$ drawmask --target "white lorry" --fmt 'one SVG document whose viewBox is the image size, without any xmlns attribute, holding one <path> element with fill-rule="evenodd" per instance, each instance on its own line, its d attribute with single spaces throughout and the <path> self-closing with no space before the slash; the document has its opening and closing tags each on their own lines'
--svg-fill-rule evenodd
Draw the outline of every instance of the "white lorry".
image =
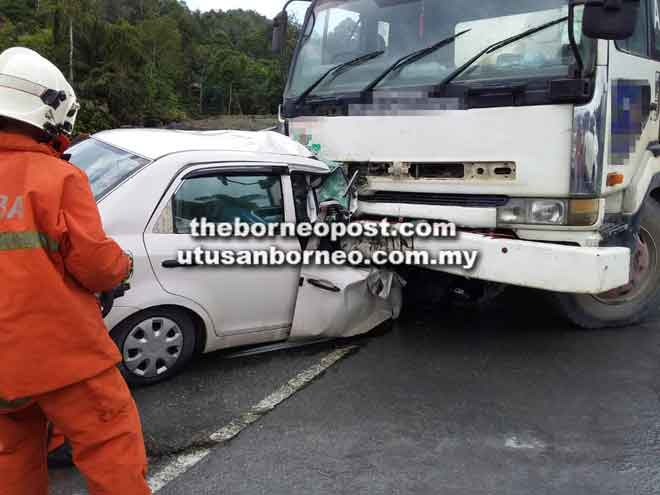
<svg viewBox="0 0 660 495">
<path fill-rule="evenodd" d="M 289 76 L 281 112 L 285 132 L 328 159 L 344 164 L 350 174 L 359 171 L 359 211 L 361 217 L 455 222 L 462 232 L 458 240 L 418 239 L 415 247 L 434 251 L 450 245 L 481 251 L 479 265 L 470 272 L 444 267 L 439 269 L 479 280 L 537 288 L 553 292 L 564 313 L 576 324 L 588 328 L 628 325 L 643 320 L 660 302 L 660 131 L 658 113 L 660 82 L 660 0 L 387 0 L 313 0 L 307 10 Z M 281 47 L 288 23 L 285 9 L 274 21 L 274 49 Z"/>
</svg>

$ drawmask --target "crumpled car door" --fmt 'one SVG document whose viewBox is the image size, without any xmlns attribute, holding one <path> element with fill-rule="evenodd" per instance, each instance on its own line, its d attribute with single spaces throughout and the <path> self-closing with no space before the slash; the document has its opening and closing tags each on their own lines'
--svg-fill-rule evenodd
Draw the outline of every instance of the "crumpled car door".
<svg viewBox="0 0 660 495">
<path fill-rule="evenodd" d="M 402 281 L 395 273 L 385 270 L 372 270 L 350 267 L 324 266 L 307 266 L 302 270 L 290 340 L 297 340 L 348 337 L 366 333 L 389 319 L 396 319 L 399 315 L 402 302 Z"/>
</svg>

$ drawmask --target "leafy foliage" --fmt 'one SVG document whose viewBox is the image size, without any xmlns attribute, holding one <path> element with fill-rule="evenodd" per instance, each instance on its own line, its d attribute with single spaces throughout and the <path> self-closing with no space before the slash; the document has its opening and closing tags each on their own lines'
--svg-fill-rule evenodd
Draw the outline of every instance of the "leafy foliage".
<svg viewBox="0 0 660 495">
<path fill-rule="evenodd" d="M 228 114 L 260 114 L 275 113 L 281 98 L 287 69 L 284 57 L 270 53 L 271 21 L 253 11 L 234 10 L 230 11 L 192 12 L 182 0 L 0 0 L 0 50 L 16 45 L 32 48 L 53 61 L 72 82 L 83 106 L 78 128 L 87 132 L 124 125 L 161 125 L 188 117 L 197 117 L 213 113 Z M 290 30 L 290 51 L 296 41 L 297 25 Z"/>
</svg>

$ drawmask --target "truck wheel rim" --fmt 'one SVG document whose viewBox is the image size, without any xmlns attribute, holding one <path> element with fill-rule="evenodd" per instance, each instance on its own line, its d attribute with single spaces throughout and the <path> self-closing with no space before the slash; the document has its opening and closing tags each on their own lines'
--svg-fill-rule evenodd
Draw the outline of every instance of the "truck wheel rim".
<svg viewBox="0 0 660 495">
<path fill-rule="evenodd" d="M 636 299 L 647 291 L 651 285 L 653 275 L 657 269 L 657 247 L 653 238 L 647 230 L 642 227 L 631 265 L 631 281 L 625 286 L 594 296 L 597 300 L 606 304 L 615 305 L 628 303 Z"/>
<path fill-rule="evenodd" d="M 184 338 L 181 330 L 177 323 L 167 318 L 153 317 L 145 320 L 134 326 L 125 339 L 122 350 L 124 365 L 131 373 L 144 378 L 151 378 L 162 375 L 172 368 L 181 356 Z"/>
</svg>

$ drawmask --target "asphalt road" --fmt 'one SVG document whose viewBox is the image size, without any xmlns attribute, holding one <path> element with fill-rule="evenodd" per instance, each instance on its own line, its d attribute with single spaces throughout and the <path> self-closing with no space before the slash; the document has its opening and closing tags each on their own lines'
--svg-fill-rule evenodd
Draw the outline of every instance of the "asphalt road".
<svg viewBox="0 0 660 495">
<path fill-rule="evenodd" d="M 371 494 L 600 494 L 651 494 L 660 493 L 660 318 L 635 328 L 607 331 L 579 331 L 566 324 L 537 292 L 510 289 L 495 306 L 478 311 L 453 308 L 442 305 L 409 307 L 401 320 L 367 338 L 351 342 L 359 348 L 231 440 L 208 450 L 205 457 L 162 489 L 160 494 Z M 296 375 L 345 342 L 226 361 L 220 353 L 201 358 L 181 376 L 165 384 L 135 392 L 143 417 L 149 450 L 156 458 L 151 472 L 157 473 L 197 446 L 207 448 L 209 436 Z M 53 495 L 78 493 L 82 483 L 73 471 L 52 472 Z"/>
</svg>

